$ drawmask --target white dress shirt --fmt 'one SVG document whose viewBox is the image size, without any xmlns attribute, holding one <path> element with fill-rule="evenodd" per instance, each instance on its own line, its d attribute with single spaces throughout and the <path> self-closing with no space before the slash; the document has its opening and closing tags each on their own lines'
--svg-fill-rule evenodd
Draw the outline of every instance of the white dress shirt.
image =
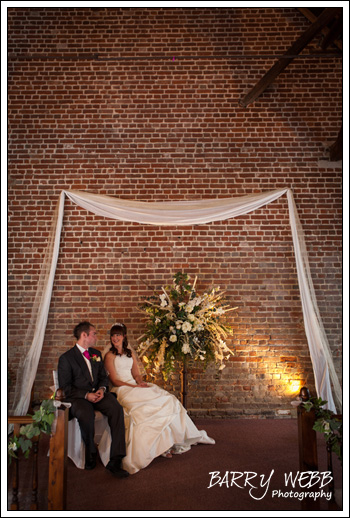
<svg viewBox="0 0 350 518">
<path fill-rule="evenodd" d="M 77 342 L 76 345 L 81 353 L 88 367 L 91 377 L 92 381 L 94 381 L 90 359 L 89 361 L 84 354 L 84 353 L 87 349 L 82 348 Z M 104 386 L 102 386 L 98 388 L 101 389 L 103 389 L 104 392 L 106 392 L 106 387 Z M 87 393 L 85 396 L 85 400 L 87 397 Z"/>
<path fill-rule="evenodd" d="M 77 343 L 76 345 L 81 353 L 88 367 L 91 377 L 92 381 L 94 380 L 92 372 L 91 362 L 85 357 L 84 352 L 88 350 L 82 347 Z"/>
</svg>

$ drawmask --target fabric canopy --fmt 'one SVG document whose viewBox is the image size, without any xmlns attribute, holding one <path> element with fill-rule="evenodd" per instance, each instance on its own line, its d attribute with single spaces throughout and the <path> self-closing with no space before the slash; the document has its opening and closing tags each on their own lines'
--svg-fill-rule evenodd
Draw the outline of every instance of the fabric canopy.
<svg viewBox="0 0 350 518">
<path fill-rule="evenodd" d="M 33 307 L 31 324 L 28 328 L 23 346 L 23 359 L 18 370 L 13 409 L 14 415 L 24 415 L 27 411 L 30 401 L 31 389 L 35 379 L 43 343 L 47 321 L 59 249 L 60 238 L 63 221 L 65 195 L 77 205 L 97 215 L 112 219 L 161 226 L 195 225 L 224 220 L 246 214 L 272 202 L 287 193 L 289 214 L 306 335 L 313 367 L 317 395 L 328 402 L 328 408 L 336 413 L 336 408 L 333 397 L 331 382 L 333 386 L 334 396 L 341 411 L 342 393 L 338 377 L 335 370 L 331 352 L 319 312 L 310 272 L 304 236 L 291 190 L 286 188 L 265 193 L 254 194 L 235 198 L 169 202 L 141 202 L 125 200 L 107 196 L 78 191 L 62 191 L 57 206 L 40 276 L 37 292 Z"/>
</svg>

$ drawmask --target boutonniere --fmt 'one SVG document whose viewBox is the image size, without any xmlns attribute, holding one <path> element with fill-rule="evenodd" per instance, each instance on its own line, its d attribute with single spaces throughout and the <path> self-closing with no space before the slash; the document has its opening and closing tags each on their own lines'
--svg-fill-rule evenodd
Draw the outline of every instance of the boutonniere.
<svg viewBox="0 0 350 518">
<path fill-rule="evenodd" d="M 94 354 L 91 356 L 91 360 L 95 362 L 101 362 L 101 357 L 95 354 Z"/>
</svg>

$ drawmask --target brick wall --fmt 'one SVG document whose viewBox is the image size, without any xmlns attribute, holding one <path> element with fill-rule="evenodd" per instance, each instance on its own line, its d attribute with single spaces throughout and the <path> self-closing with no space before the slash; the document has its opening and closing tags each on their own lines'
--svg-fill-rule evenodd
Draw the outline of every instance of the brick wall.
<svg viewBox="0 0 350 518">
<path fill-rule="evenodd" d="M 138 201 L 165 201 L 231 197 L 292 186 L 306 238 L 312 275 L 321 313 L 340 376 L 341 370 L 342 308 L 341 304 L 342 188 L 341 164 L 327 162 L 327 148 L 336 138 L 341 124 L 342 80 L 341 59 L 310 55 L 309 48 L 285 70 L 261 97 L 248 108 L 239 107 L 239 101 L 279 56 L 310 23 L 294 8 L 39 8 L 8 8 L 8 137 L 8 356 L 10 377 L 14 380 L 24 333 L 29 321 L 43 254 L 56 202 L 62 189 L 78 189 Z M 291 410 L 290 402 L 300 384 L 314 389 L 312 367 L 304 330 L 286 201 L 285 197 L 245 217 L 200 226 L 167 228 L 104 220 L 66 201 L 61 246 L 43 349 L 36 378 L 34 398 L 40 399 L 50 394 L 51 375 L 60 354 L 73 345 L 72 329 L 84 318 L 97 325 L 100 346 L 108 343 L 108 329 L 117 320 L 127 323 L 130 341 L 134 343 L 143 330 L 138 304 L 155 289 L 167 284 L 178 270 L 197 276 L 200 290 L 216 284 L 226 289 L 229 303 L 239 307 L 231 319 L 236 332 L 230 343 L 236 353 L 219 377 L 212 366 L 204 372 L 195 364 L 189 370 L 188 407 L 193 416 L 281 417 Z M 156 381 L 178 395 L 181 383 L 177 373 L 166 383 Z"/>
</svg>

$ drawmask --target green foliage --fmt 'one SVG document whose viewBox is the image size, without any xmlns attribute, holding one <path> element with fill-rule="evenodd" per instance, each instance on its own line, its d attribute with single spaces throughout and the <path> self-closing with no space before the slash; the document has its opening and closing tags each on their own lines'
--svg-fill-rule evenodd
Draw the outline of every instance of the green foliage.
<svg viewBox="0 0 350 518">
<path fill-rule="evenodd" d="M 316 419 L 313 428 L 315 431 L 323 434 L 327 443 L 331 449 L 338 457 L 342 463 L 343 428 L 342 423 L 342 418 L 337 416 L 335 413 L 322 407 L 328 402 L 318 398 L 312 398 L 308 401 L 302 404 L 307 412 L 314 408 Z"/>
<path fill-rule="evenodd" d="M 52 399 L 48 400 L 44 400 L 39 408 L 32 417 L 34 422 L 20 427 L 20 433 L 19 437 L 15 436 L 9 439 L 8 446 L 9 462 L 11 463 L 12 457 L 17 458 L 17 452 L 21 449 L 24 454 L 25 458 L 28 458 L 32 444 L 32 439 L 42 433 L 51 433 L 52 424 L 55 418 L 55 407 Z"/>
</svg>

